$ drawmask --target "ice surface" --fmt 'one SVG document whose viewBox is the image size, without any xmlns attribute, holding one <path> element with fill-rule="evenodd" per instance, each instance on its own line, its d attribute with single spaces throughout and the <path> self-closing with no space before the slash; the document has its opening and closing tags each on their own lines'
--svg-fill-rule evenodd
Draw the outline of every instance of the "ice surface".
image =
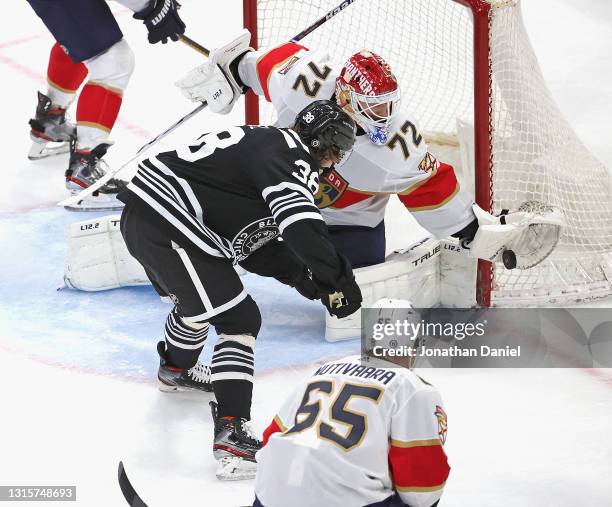
<svg viewBox="0 0 612 507">
<path fill-rule="evenodd" d="M 66 156 L 34 163 L 25 158 L 29 145 L 26 122 L 34 110 L 36 89 L 44 86 L 46 62 L 52 40 L 26 2 L 11 2 L 10 14 L 0 16 L 0 75 L 2 79 L 2 158 L 0 194 L 0 396 L 0 485 L 77 484 L 79 505 L 94 506 L 124 505 L 116 481 L 117 460 L 123 459 L 133 484 L 151 506 L 191 505 L 215 507 L 245 505 L 252 499 L 252 482 L 221 484 L 214 479 L 214 464 L 210 451 L 212 430 L 206 395 L 159 393 L 155 387 L 156 347 L 168 309 L 147 286 L 92 294 L 58 289 L 62 284 L 65 224 L 93 216 L 66 212 L 53 205 L 65 195 L 63 180 Z M 453 469 L 441 506 L 541 506 L 612 505 L 612 446 L 609 435 L 612 424 L 612 377 L 607 371 L 557 370 L 438 370 L 423 372 L 443 392 L 450 423 L 447 449 Z M 524 0 L 526 23 L 551 91 L 584 142 L 608 167 L 612 167 L 610 136 L 612 112 L 612 7 L 608 0 Z M 287 287 L 249 275 L 243 281 L 260 305 L 264 323 L 257 347 L 257 378 L 253 411 L 255 429 L 261 432 L 285 393 L 319 360 L 352 353 L 357 342 L 329 344 L 323 340 L 323 315 L 318 304 L 303 300 Z M 140 146 L 195 106 L 183 100 L 172 82 L 203 59 L 180 44 L 149 47 L 142 25 L 132 20 L 124 8 L 115 7 L 122 28 L 137 56 L 137 68 L 128 89 L 107 161 L 115 166 L 131 156 Z M 188 24 L 188 35 L 210 48 L 221 44 L 240 26 L 241 1 L 233 0 L 211 8 L 211 2 L 184 0 L 181 13 Z M 224 118 L 204 112 L 161 144 L 160 150 L 203 131 L 243 122 L 241 106 Z M 420 233 L 395 203 L 388 218 L 391 248 Z"/>
</svg>

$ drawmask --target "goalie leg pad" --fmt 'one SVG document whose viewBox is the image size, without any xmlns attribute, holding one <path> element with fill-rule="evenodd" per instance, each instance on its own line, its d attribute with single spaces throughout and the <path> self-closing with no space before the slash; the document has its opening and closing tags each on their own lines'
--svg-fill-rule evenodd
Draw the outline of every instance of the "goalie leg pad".
<svg viewBox="0 0 612 507">
<path fill-rule="evenodd" d="M 384 263 L 354 270 L 355 278 L 361 290 L 363 298 L 363 307 L 369 307 L 382 298 L 407 300 L 412 302 L 414 307 L 430 307 L 436 305 L 440 298 L 439 267 L 439 259 L 441 248 L 439 241 L 429 241 L 408 251 L 392 253 Z M 361 330 L 361 310 L 345 318 L 340 319 L 326 315 L 326 328 L 325 339 L 331 342 L 359 337 Z"/>
<path fill-rule="evenodd" d="M 150 284 L 142 266 L 129 253 L 119 230 L 120 215 L 111 215 L 103 217 L 74 223 L 69 226 L 66 233 L 68 246 L 67 256 L 65 264 L 64 281 L 68 287 L 86 291 L 100 291 L 125 286 Z"/>
</svg>

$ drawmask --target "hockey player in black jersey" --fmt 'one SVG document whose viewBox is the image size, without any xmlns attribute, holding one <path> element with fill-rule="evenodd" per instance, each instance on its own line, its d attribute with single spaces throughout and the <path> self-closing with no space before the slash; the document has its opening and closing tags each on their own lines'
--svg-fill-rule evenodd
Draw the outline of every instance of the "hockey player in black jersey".
<svg viewBox="0 0 612 507">
<path fill-rule="evenodd" d="M 126 205 L 121 218 L 121 230 L 129 251 L 143 266 L 156 289 L 176 303 L 165 324 L 165 346 L 158 347 L 161 357 L 160 380 L 167 383 L 188 381 L 183 374 L 195 365 L 206 340 L 209 325 L 214 326 L 218 335 L 211 364 L 211 382 L 218 404 L 212 404 L 215 424 L 214 455 L 221 463 L 219 478 L 236 478 L 236 464 L 252 463 L 261 443 L 248 434 L 244 422 L 250 419 L 255 340 L 262 323 L 257 305 L 245 290 L 232 264 L 238 264 L 250 272 L 274 278 L 293 287 L 309 299 L 320 299 L 332 315 L 343 317 L 356 311 L 361 305 L 361 294 L 347 260 L 336 251 L 330 242 L 326 226 L 314 202 L 320 174 L 340 159 L 353 145 L 355 138 L 355 122 L 332 101 L 316 101 L 299 113 L 293 128 L 242 126 L 202 135 L 195 142 L 144 160 L 135 176 L 119 197 Z"/>
</svg>

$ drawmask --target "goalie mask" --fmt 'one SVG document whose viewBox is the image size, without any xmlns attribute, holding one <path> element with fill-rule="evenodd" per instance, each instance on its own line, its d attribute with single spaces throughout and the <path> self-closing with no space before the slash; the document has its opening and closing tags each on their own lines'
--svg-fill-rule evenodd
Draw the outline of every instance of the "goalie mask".
<svg viewBox="0 0 612 507">
<path fill-rule="evenodd" d="M 351 56 L 345 64 L 336 80 L 336 98 L 339 106 L 346 112 L 353 117 L 360 127 L 364 129 L 373 143 L 383 146 L 388 140 L 390 124 L 395 115 L 399 112 L 400 94 L 398 83 L 388 64 L 378 55 L 367 50 L 363 50 Z"/>
</svg>

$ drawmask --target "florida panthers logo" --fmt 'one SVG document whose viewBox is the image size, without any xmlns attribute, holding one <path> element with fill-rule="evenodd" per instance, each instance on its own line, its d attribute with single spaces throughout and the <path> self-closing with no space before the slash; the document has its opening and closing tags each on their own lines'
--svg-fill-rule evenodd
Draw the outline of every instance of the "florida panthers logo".
<svg viewBox="0 0 612 507">
<path fill-rule="evenodd" d="M 428 152 L 420 163 L 418 167 L 419 170 L 425 173 L 428 173 L 436 170 L 439 168 L 440 164 L 434 156 L 429 153 Z"/>
<path fill-rule="evenodd" d="M 323 209 L 332 205 L 339 199 L 348 187 L 348 182 L 335 171 L 333 170 L 319 181 L 319 188 L 315 196 L 315 203 L 319 209 Z"/>
<path fill-rule="evenodd" d="M 447 430 L 447 416 L 445 412 L 442 407 L 436 405 L 436 409 L 434 413 L 438 421 L 438 432 L 440 440 L 443 446 L 446 442 Z"/>
<path fill-rule="evenodd" d="M 268 217 L 251 223 L 242 229 L 235 237 L 232 242 L 232 246 L 236 261 L 239 262 L 247 258 L 252 253 L 260 248 L 270 241 L 279 236 L 279 231 L 277 225 L 272 217 Z"/>
</svg>

